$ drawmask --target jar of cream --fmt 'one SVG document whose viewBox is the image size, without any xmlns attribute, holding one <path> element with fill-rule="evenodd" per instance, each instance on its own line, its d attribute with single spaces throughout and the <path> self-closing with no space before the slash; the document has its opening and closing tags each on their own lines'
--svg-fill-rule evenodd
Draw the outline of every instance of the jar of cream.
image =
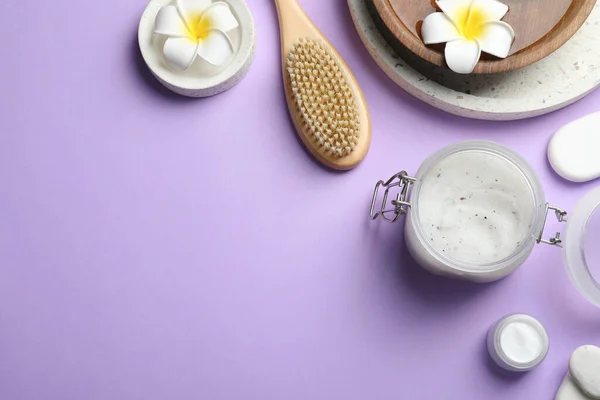
<svg viewBox="0 0 600 400">
<path fill-rule="evenodd" d="M 571 279 L 584 296 L 600 307 L 600 288 L 587 266 L 585 258 L 580 253 L 591 216 L 600 206 L 600 188 L 586 196 L 570 214 L 563 237 L 558 233 L 546 240 L 542 237 L 548 214 L 554 214 L 560 222 L 566 222 L 566 212 L 547 203 L 542 185 L 535 172 L 525 160 L 513 151 L 494 142 L 482 141 L 467 141 L 451 145 L 433 154 L 423 162 L 414 177 L 403 171 L 384 181 L 377 182 L 370 209 L 370 219 L 380 218 L 393 223 L 406 214 L 404 237 L 411 255 L 421 266 L 435 274 L 479 282 L 491 282 L 505 277 L 526 261 L 537 243 L 543 243 L 564 247 L 565 264 Z M 600 227 L 600 212 L 596 222 Z"/>
<path fill-rule="evenodd" d="M 497 365 L 509 371 L 522 372 L 528 371 L 534 368 L 544 360 L 549 350 L 549 339 L 545 329 L 539 321 L 529 315 L 523 314 L 513 314 L 505 317 L 500 320 L 493 325 L 488 334 L 487 343 L 488 350 L 491 357 Z"/>
</svg>

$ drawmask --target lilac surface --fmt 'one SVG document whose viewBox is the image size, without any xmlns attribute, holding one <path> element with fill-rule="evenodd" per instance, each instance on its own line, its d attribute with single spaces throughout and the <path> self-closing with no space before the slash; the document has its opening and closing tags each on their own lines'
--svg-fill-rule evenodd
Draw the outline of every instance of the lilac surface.
<svg viewBox="0 0 600 400">
<path fill-rule="evenodd" d="M 4 38 L 0 71 L 0 400 L 309 399 L 550 399 L 561 382 L 571 351 L 581 344 L 600 344 L 600 311 L 585 302 L 568 281 L 558 249 L 539 246 L 526 264 L 506 280 L 490 285 L 465 284 L 433 277 L 410 261 L 402 239 L 402 226 L 371 222 L 366 217 L 373 184 L 403 168 L 413 172 L 432 151 L 455 141 L 478 138 L 499 141 L 524 155 L 540 173 L 550 201 L 568 210 L 594 183 L 573 186 L 555 176 L 545 160 L 546 142 L 562 124 L 599 109 L 600 91 L 555 114 L 526 121 L 503 123 L 468 120 L 446 114 L 419 102 L 392 84 L 370 58 L 357 36 L 344 0 L 301 0 L 301 4 L 352 66 L 370 105 L 375 130 L 370 155 L 358 169 L 342 174 L 329 172 L 312 161 L 297 141 L 289 120 L 282 91 L 277 18 L 272 0 L 250 0 L 258 31 L 257 58 L 245 81 L 224 94 L 206 100 L 188 100 L 168 93 L 151 78 L 138 57 L 136 27 L 145 4 L 142 0 L 54 1 L 4 1 L 0 9 L 0 32 Z M 544 322 L 552 342 L 548 358 L 536 371 L 518 376 L 503 374 L 490 364 L 483 345 L 487 328 L 500 317 L 509 312 L 528 312 Z"/>
</svg>

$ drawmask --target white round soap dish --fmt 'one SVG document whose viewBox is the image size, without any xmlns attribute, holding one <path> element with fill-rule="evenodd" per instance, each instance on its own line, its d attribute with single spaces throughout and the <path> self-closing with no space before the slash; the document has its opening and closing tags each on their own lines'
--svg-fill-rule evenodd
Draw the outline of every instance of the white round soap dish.
<svg viewBox="0 0 600 400">
<path fill-rule="evenodd" d="M 180 95 L 191 97 L 206 97 L 216 95 L 233 87 L 245 76 L 253 60 L 256 38 L 254 22 L 249 9 L 244 0 L 150 0 L 141 17 L 138 32 L 138 42 L 143 59 L 154 76 L 168 89 Z"/>
</svg>

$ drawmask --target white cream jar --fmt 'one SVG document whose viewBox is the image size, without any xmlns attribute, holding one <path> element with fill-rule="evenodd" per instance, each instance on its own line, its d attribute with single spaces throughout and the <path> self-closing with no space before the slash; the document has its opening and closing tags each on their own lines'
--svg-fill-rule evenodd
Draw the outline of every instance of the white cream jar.
<svg viewBox="0 0 600 400">
<path fill-rule="evenodd" d="M 549 337 L 543 325 L 536 319 L 531 316 L 524 314 L 511 314 L 503 318 L 494 324 L 488 332 L 487 341 L 487 346 L 489 354 L 496 364 L 502 368 L 510 371 L 519 372 L 525 372 L 533 369 L 543 362 L 549 350 Z"/>
</svg>

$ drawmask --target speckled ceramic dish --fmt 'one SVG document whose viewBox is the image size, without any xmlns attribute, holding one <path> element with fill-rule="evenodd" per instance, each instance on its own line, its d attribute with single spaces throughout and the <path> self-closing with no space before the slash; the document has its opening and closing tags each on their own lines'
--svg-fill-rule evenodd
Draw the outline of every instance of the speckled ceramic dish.
<svg viewBox="0 0 600 400">
<path fill-rule="evenodd" d="M 376 28 L 364 0 L 348 0 L 352 17 L 358 32 L 367 49 L 378 65 L 395 83 L 414 96 L 435 107 L 453 114 L 471 118 L 493 120 L 512 120 L 534 117 L 560 109 L 578 100 L 600 85 L 600 6 L 596 4 L 591 14 L 578 32 L 564 45 L 551 55 L 536 63 L 518 70 L 490 75 L 466 75 L 448 74 L 448 69 L 438 67 L 417 58 L 408 51 L 398 53 L 391 48 Z M 412 65 L 407 63 L 412 56 Z"/>
</svg>

